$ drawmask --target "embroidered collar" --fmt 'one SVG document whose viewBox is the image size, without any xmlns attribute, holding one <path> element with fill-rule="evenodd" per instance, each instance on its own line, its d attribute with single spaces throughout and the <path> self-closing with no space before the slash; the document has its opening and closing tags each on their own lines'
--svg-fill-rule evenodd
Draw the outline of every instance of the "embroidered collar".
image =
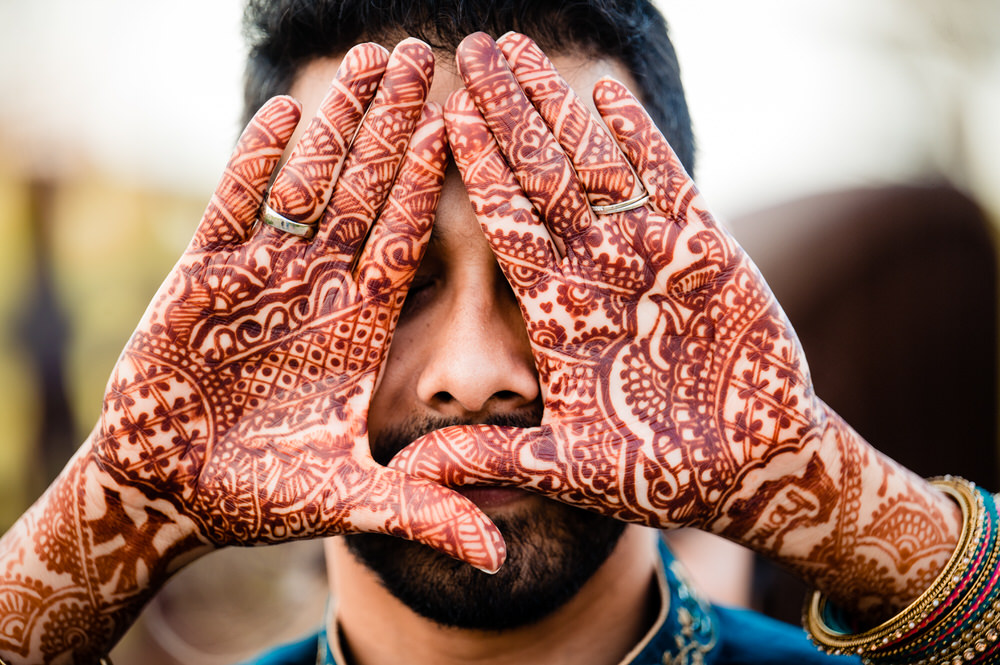
<svg viewBox="0 0 1000 665">
<path fill-rule="evenodd" d="M 700 597 L 688 580 L 685 572 L 662 540 L 659 547 L 660 559 L 656 571 L 660 596 L 660 609 L 654 624 L 643 638 L 623 659 L 618 665 L 707 665 L 711 663 L 714 647 L 718 644 L 717 631 L 718 621 L 709 603 Z M 319 637 L 317 665 L 348 665 L 341 647 L 339 629 L 336 625 L 336 601 L 331 597 Z"/>
</svg>

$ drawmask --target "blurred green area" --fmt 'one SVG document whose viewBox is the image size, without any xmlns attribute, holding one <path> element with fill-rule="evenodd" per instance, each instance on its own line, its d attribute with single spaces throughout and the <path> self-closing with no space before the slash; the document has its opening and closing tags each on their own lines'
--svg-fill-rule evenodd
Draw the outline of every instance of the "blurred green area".
<svg viewBox="0 0 1000 665">
<path fill-rule="evenodd" d="M 110 176 L 87 167 L 41 173 L 20 167 L 0 140 L 0 287 L 0 418 L 6 430 L 0 446 L 0 533 L 4 533 L 41 493 L 97 423 L 106 382 L 120 352 L 161 283 L 186 246 L 211 194 L 179 195 Z M 123 665 L 215 665 L 244 660 L 267 646 L 295 639 L 316 628 L 328 595 L 320 540 L 261 548 L 234 548 L 200 559 L 174 578 L 150 604 L 114 652 L 114 661 Z"/>
<path fill-rule="evenodd" d="M 5 530 L 23 510 L 29 500 L 30 477 L 27 470 L 35 424 L 34 378 L 22 358 L 17 340 L 17 329 L 12 323 L 29 279 L 26 272 L 29 256 L 23 251 L 27 244 L 26 223 L 27 199 L 25 189 L 6 177 L 0 177 L 0 233 L 5 240 L 0 246 L 0 321 L 5 322 L 0 328 L 0 421 L 5 424 L 4 442 L 0 447 L 0 529 Z"/>
<path fill-rule="evenodd" d="M 109 180 L 95 172 L 77 171 L 70 176 L 34 176 L 0 164 L 0 232 L 5 241 L 0 247 L 0 406 L 0 421 L 5 422 L 5 439 L 0 448 L 0 530 L 5 531 L 49 482 L 52 468 L 59 469 L 99 418 L 103 391 L 114 362 L 159 285 L 188 242 L 209 195 L 199 199 L 149 190 L 131 183 Z M 43 408 L 54 377 L 43 378 L 37 353 L 62 354 L 63 372 L 54 379 L 62 382 L 68 402 L 70 441 L 56 441 L 51 448 L 42 448 L 40 438 L 58 425 L 44 420 L 58 416 Z M 40 300 L 38 286 L 43 272 L 51 279 L 52 299 L 40 315 L 36 310 Z M 61 335 L 45 328 L 63 326 Z M 48 459 L 41 459 L 38 450 L 47 450 Z"/>
</svg>

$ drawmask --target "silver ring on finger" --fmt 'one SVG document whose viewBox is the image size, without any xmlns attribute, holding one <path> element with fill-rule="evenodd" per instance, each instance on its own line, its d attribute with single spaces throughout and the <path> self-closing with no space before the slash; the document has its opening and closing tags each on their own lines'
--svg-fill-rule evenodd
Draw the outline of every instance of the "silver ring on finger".
<svg viewBox="0 0 1000 665">
<path fill-rule="evenodd" d="M 607 215 L 632 210 L 641 207 L 649 200 L 649 193 L 643 193 L 631 199 L 613 204 L 598 206 L 590 206 L 594 213 L 598 215 Z"/>
<path fill-rule="evenodd" d="M 315 231 L 315 226 L 291 220 L 278 213 L 265 202 L 262 207 L 260 216 L 261 222 L 286 233 L 305 238 L 311 237 Z"/>
</svg>

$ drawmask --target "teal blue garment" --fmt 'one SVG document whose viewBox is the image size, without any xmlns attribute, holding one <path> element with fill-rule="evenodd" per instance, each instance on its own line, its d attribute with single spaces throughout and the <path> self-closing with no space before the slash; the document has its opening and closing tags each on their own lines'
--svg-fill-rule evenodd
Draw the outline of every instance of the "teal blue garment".
<svg viewBox="0 0 1000 665">
<path fill-rule="evenodd" d="M 247 661 L 244 665 L 315 665 L 317 661 L 319 634 L 314 634 L 297 642 L 285 645 L 264 654 L 251 661 Z"/>
<path fill-rule="evenodd" d="M 823 654 L 814 647 L 801 629 L 769 618 L 748 610 L 714 607 L 698 597 L 684 578 L 683 572 L 666 545 L 661 543 L 660 550 L 666 586 L 670 594 L 667 615 L 662 624 L 627 665 L 858 665 L 861 661 L 854 657 L 834 657 Z M 268 653 L 244 665 L 335 665 L 324 630 L 318 634 Z"/>
</svg>

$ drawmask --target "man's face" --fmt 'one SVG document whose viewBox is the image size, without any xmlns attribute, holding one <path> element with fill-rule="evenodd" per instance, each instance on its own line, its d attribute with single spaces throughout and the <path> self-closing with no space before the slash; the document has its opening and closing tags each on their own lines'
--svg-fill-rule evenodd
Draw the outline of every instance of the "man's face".
<svg viewBox="0 0 1000 665">
<path fill-rule="evenodd" d="M 406 444 L 431 430 L 454 424 L 487 423 L 528 427 L 539 424 L 542 413 L 542 396 L 524 324 L 517 304 L 480 229 L 456 167 L 449 166 L 431 240 L 400 317 L 383 374 L 371 404 L 368 423 L 373 457 L 384 465 Z M 624 529 L 621 523 L 518 490 L 499 488 L 467 488 L 462 491 L 494 520 L 507 540 L 508 561 L 497 575 L 490 576 L 415 543 L 373 534 L 347 536 L 349 550 L 377 574 L 388 589 L 413 610 L 440 623 L 470 628 L 501 629 L 534 622 L 567 601 L 607 558 Z M 594 82 L 609 74 L 629 83 L 628 73 L 617 63 L 572 56 L 552 58 L 562 74 L 588 104 Z M 305 118 L 311 117 L 334 75 L 340 59 L 322 59 L 303 67 L 290 92 L 303 103 Z M 461 85 L 452 59 L 437 52 L 438 63 L 429 99 L 443 105 L 449 93 Z"/>
</svg>

